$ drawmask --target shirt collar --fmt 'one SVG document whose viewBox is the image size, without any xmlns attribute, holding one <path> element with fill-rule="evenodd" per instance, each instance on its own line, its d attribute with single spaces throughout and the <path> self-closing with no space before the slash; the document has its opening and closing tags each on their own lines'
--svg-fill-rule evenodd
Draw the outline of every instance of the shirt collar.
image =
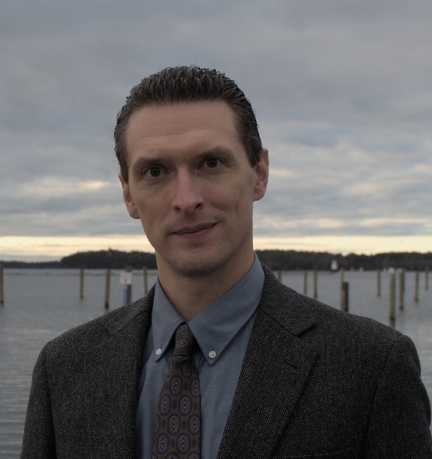
<svg viewBox="0 0 432 459">
<path fill-rule="evenodd" d="M 209 364 L 213 365 L 226 347 L 256 311 L 261 299 L 265 276 L 258 258 L 255 253 L 254 263 L 245 277 L 232 288 L 193 319 L 189 323 L 190 328 L 196 339 L 200 348 Z M 177 328 L 184 321 L 171 304 L 164 292 L 158 279 L 156 285 L 152 315 L 153 340 L 156 362 L 160 359 L 166 351 Z"/>
</svg>

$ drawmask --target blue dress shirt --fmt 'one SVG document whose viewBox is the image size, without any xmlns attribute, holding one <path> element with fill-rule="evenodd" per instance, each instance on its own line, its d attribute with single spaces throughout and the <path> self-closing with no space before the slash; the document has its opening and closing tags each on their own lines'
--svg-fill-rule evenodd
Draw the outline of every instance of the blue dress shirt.
<svg viewBox="0 0 432 459">
<path fill-rule="evenodd" d="M 193 354 L 199 374 L 201 395 L 202 439 L 201 455 L 203 459 L 212 459 L 216 458 L 238 381 L 244 357 L 261 298 L 264 282 L 264 275 L 260 262 L 255 254 L 254 264 L 245 277 L 231 289 L 189 322 L 189 326 L 200 348 Z M 138 459 L 151 459 L 154 425 L 157 401 L 170 366 L 173 352 L 173 336 L 178 326 L 184 321 L 171 304 L 157 280 L 152 313 L 152 322 L 145 346 L 143 368 L 140 379 L 135 428 L 135 454 Z"/>
</svg>

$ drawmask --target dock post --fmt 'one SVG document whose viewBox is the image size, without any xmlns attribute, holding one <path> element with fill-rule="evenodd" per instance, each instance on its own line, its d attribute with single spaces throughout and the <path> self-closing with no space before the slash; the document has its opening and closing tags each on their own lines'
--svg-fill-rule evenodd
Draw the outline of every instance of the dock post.
<svg viewBox="0 0 432 459">
<path fill-rule="evenodd" d="M 145 296 L 148 292 L 148 283 L 147 272 L 147 268 L 145 267 L 143 268 L 143 272 L 144 290 L 144 294 Z"/>
<path fill-rule="evenodd" d="M 342 281 L 341 294 L 341 310 L 345 312 L 349 312 L 349 283 L 345 281 L 343 283 Z"/>
<path fill-rule="evenodd" d="M 306 269 L 304 272 L 303 292 L 303 294 L 306 295 L 307 293 L 307 280 L 308 272 Z"/>
<path fill-rule="evenodd" d="M 80 296 L 81 300 L 83 298 L 84 282 L 84 269 L 82 268 L 81 267 L 79 275 L 80 277 Z"/>
<path fill-rule="evenodd" d="M 133 270 L 132 266 L 126 266 L 121 276 L 121 282 L 123 285 L 123 307 L 132 302 L 131 301 L 132 279 L 132 270 Z"/>
<path fill-rule="evenodd" d="M 318 277 L 318 273 L 316 267 L 314 270 L 314 279 L 313 277 L 314 283 L 313 293 L 315 300 L 317 297 L 317 291 Z"/>
<path fill-rule="evenodd" d="M 377 272 L 377 296 L 381 296 L 381 272 L 379 269 Z"/>
<path fill-rule="evenodd" d="M 400 270 L 399 275 L 399 309 L 402 310 L 403 310 L 404 306 L 404 274 L 403 270 Z"/>
<path fill-rule="evenodd" d="M 419 284 L 419 272 L 420 271 L 416 270 L 415 275 L 415 298 L 414 298 L 416 302 L 418 302 Z"/>
<path fill-rule="evenodd" d="M 389 286 L 389 316 L 390 322 L 393 326 L 394 325 L 396 314 L 396 310 L 395 306 L 396 302 L 396 294 L 395 290 L 396 284 L 395 277 L 395 273 L 390 273 Z"/>
<path fill-rule="evenodd" d="M 425 290 L 428 291 L 428 279 L 429 271 L 429 267 L 426 267 L 425 270 Z"/>
<path fill-rule="evenodd" d="M 277 273 L 278 281 L 281 282 L 282 280 L 282 271 L 280 270 L 278 270 L 278 275 Z"/>
<path fill-rule="evenodd" d="M 111 276 L 110 269 L 107 269 L 106 271 L 105 282 L 105 296 L 104 305 L 105 309 L 108 309 L 109 307 L 110 287 L 110 280 Z"/>
</svg>

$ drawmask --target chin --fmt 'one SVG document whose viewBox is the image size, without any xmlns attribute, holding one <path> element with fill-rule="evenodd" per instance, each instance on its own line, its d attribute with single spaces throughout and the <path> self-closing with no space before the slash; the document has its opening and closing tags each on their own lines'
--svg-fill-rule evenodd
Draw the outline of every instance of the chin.
<svg viewBox="0 0 432 459">
<path fill-rule="evenodd" d="M 180 275 L 189 277 L 196 276 L 194 277 L 204 276 L 216 271 L 226 264 L 230 258 L 229 254 L 217 253 L 219 254 L 208 254 L 198 255 L 191 253 L 183 257 L 164 257 L 165 262 L 175 271 Z"/>
</svg>

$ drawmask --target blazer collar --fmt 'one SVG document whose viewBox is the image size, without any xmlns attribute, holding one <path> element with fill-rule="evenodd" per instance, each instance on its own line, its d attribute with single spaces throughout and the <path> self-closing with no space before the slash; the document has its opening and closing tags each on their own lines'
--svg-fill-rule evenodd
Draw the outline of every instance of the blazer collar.
<svg viewBox="0 0 432 459">
<path fill-rule="evenodd" d="M 145 334 L 147 334 L 150 324 L 151 311 L 153 306 L 153 302 L 155 290 L 155 286 L 153 286 L 147 294 L 147 295 L 135 302 L 125 307 L 117 309 L 105 317 L 104 325 L 110 335 L 115 334 L 119 332 L 134 321 L 144 327 Z"/>
<path fill-rule="evenodd" d="M 254 457 L 262 459 L 270 458 L 300 396 L 316 355 L 316 351 L 300 339 L 299 335 L 314 326 L 314 319 L 302 297 L 292 290 L 282 286 L 267 267 L 263 265 L 266 278 L 258 314 L 249 342 L 238 385 L 217 458 Z M 81 386 L 85 394 L 86 411 L 82 421 L 86 423 L 90 450 L 109 451 L 113 457 L 133 458 L 134 432 L 138 382 L 142 369 L 142 354 L 150 324 L 154 293 L 154 288 L 144 298 L 131 305 L 114 311 L 103 319 L 107 334 L 96 348 L 90 349 L 86 356 L 84 377 Z"/>
<path fill-rule="evenodd" d="M 303 296 L 281 285 L 266 266 L 262 266 L 265 271 L 266 279 L 259 311 L 248 345 L 238 384 L 219 450 L 218 459 L 248 458 L 270 459 L 287 425 L 300 398 L 317 355 L 317 350 L 299 336 L 313 326 L 315 322 Z"/>
<path fill-rule="evenodd" d="M 315 324 L 315 319 L 309 311 L 308 300 L 293 290 L 287 287 L 281 288 L 281 285 L 272 272 L 266 265 L 262 264 L 265 275 L 265 280 L 260 307 L 260 311 L 273 319 L 291 334 L 297 336 Z M 132 321 L 136 319 L 142 314 L 144 320 L 142 325 L 147 326 L 144 334 L 147 334 L 150 323 L 151 309 L 152 311 L 155 289 L 154 285 L 147 295 L 143 298 L 128 306 L 126 313 L 120 315 L 115 312 L 106 316 L 105 326 L 110 334 L 114 334 L 120 331 Z"/>
<path fill-rule="evenodd" d="M 269 268 L 263 264 L 263 268 L 265 275 L 265 282 L 260 307 L 260 311 L 276 321 L 282 327 L 290 333 L 297 336 L 311 327 L 315 324 L 315 319 L 313 315 L 310 311 L 310 300 L 287 287 L 282 287 L 280 283 Z"/>
<path fill-rule="evenodd" d="M 137 391 L 139 379 L 142 369 L 142 355 L 150 325 L 154 288 L 145 297 L 135 303 L 116 310 L 107 315 L 103 319 L 105 328 L 108 333 L 102 337 L 99 345 L 87 351 L 85 358 L 83 374 L 79 390 L 82 395 L 85 408 L 81 414 L 81 423 L 86 423 L 87 439 L 86 450 L 94 452 L 94 456 L 106 453 L 106 457 L 119 457 L 132 459 L 134 455 L 134 436 L 135 418 L 138 395 Z"/>
</svg>

